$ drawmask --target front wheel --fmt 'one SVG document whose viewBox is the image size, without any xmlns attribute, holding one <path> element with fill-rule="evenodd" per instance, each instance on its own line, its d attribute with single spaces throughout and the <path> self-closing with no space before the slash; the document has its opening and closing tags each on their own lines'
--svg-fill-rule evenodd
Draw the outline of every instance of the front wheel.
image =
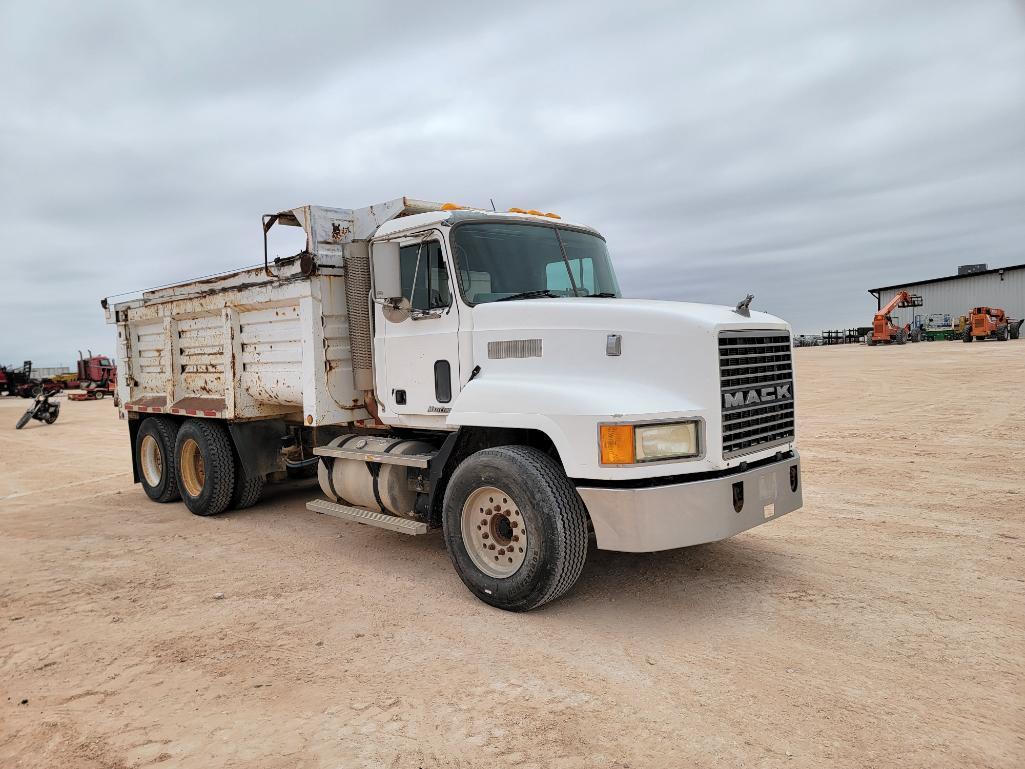
<svg viewBox="0 0 1025 769">
<path fill-rule="evenodd" d="M 34 407 L 27 410 L 19 419 L 16 424 L 15 429 L 19 430 L 23 428 L 31 419 L 33 414 Z"/>
<path fill-rule="evenodd" d="M 189 419 L 182 425 L 177 435 L 174 454 L 177 467 L 178 489 L 183 501 L 192 513 L 202 516 L 216 515 L 227 509 L 232 500 L 235 481 L 235 461 L 231 443 L 226 430 L 220 424 L 201 419 Z"/>
<path fill-rule="evenodd" d="M 962 333 L 962 339 L 964 343 L 972 343 L 973 339 L 972 333 L 970 327 L 966 327 Z"/>
<path fill-rule="evenodd" d="M 584 567 L 588 543 L 588 517 L 582 500 L 560 466 L 543 451 L 525 446 L 507 446 L 481 450 L 460 463 L 446 489 L 443 513 L 444 536 L 450 557 L 462 581 L 479 599 L 495 607 L 511 611 L 528 611 L 560 597 L 574 585 Z"/>
</svg>

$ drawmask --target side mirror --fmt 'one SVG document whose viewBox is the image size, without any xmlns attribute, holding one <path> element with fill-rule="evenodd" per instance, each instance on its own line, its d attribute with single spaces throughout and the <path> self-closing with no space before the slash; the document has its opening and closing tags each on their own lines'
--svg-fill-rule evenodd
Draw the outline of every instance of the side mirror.
<svg viewBox="0 0 1025 769">
<path fill-rule="evenodd" d="M 400 261 L 400 248 L 398 243 L 392 242 L 380 242 L 372 244 L 371 257 L 371 266 L 373 277 L 373 297 L 375 302 L 382 303 L 389 303 L 397 301 L 402 297 Z"/>
</svg>

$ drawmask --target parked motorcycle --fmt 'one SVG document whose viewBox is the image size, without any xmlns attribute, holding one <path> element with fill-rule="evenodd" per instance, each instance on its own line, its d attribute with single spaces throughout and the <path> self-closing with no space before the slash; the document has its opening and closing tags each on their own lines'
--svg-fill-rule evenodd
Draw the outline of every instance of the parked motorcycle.
<svg viewBox="0 0 1025 769">
<path fill-rule="evenodd" d="M 32 406 L 21 416 L 16 425 L 16 429 L 22 429 L 32 418 L 48 424 L 53 424 L 59 416 L 60 404 L 56 402 L 51 402 L 50 398 L 55 398 L 60 391 L 57 387 L 48 389 L 40 387 L 35 394 Z"/>
</svg>

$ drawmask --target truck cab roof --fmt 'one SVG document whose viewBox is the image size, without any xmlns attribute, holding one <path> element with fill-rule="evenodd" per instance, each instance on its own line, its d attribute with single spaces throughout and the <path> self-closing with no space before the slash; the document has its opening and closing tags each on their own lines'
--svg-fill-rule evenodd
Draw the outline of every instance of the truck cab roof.
<svg viewBox="0 0 1025 769">
<path fill-rule="evenodd" d="M 600 234 L 589 226 L 542 214 L 519 213 L 514 211 L 498 212 L 481 209 L 462 208 L 455 210 L 440 210 L 399 217 L 391 220 L 380 226 L 374 237 L 379 238 L 389 237 L 407 231 L 413 231 L 437 224 L 453 224 L 469 221 L 523 222 L 565 226 L 585 230 L 596 235 Z"/>
</svg>

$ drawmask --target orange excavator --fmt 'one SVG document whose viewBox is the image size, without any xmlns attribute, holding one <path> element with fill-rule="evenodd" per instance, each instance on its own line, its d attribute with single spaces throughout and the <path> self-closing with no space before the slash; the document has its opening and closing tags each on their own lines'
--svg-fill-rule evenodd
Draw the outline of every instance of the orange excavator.
<svg viewBox="0 0 1025 769">
<path fill-rule="evenodd" d="M 872 330 L 866 334 L 866 345 L 871 346 L 878 344 L 904 344 L 908 341 L 920 341 L 917 337 L 913 336 L 910 325 L 898 326 L 894 324 L 891 315 L 893 309 L 909 307 L 920 307 L 924 304 L 922 296 L 910 294 L 906 291 L 900 291 L 883 307 L 874 316 Z"/>
<path fill-rule="evenodd" d="M 999 308 L 985 307 L 976 307 L 969 310 L 968 321 L 963 328 L 962 337 L 964 342 L 969 343 L 974 340 L 995 339 L 1001 341 L 1019 338 L 1021 328 L 1023 321 L 1008 319 L 1004 310 Z"/>
</svg>

